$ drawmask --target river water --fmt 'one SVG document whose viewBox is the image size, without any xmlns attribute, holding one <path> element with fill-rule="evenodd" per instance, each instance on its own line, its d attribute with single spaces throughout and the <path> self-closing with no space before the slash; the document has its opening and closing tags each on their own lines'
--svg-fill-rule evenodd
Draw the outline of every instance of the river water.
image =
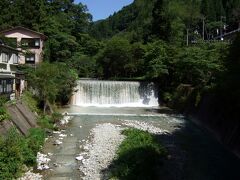
<svg viewBox="0 0 240 180">
<path fill-rule="evenodd" d="M 53 145 L 54 140 L 59 139 L 59 134 L 54 134 L 47 142 L 44 148 L 44 154 L 51 153 L 50 170 L 45 170 L 43 173 L 45 179 L 53 180 L 70 179 L 74 180 L 81 179 L 85 176 L 83 174 L 78 168 L 82 165 L 75 158 L 83 151 L 81 147 L 82 144 L 91 137 L 90 132 L 97 124 L 111 123 L 117 125 L 121 125 L 126 120 L 134 122 L 145 122 L 169 132 L 159 137 L 161 141 L 167 148 L 172 157 L 172 161 L 166 166 L 169 166 L 169 174 L 172 174 L 169 179 L 178 179 L 201 180 L 205 179 L 214 180 L 225 180 L 223 179 L 239 180 L 240 174 L 240 163 L 239 159 L 230 153 L 209 134 L 204 131 L 179 115 L 171 114 L 164 114 L 158 113 L 160 110 L 156 108 L 117 108 L 81 107 L 73 106 L 69 108 L 60 110 L 63 112 L 76 113 L 74 118 L 70 122 L 68 126 L 60 133 L 68 135 L 61 140 L 64 143 L 58 146 Z"/>
<path fill-rule="evenodd" d="M 53 134 L 46 143 L 43 149 L 43 153 L 48 154 L 51 160 L 49 164 L 50 169 L 42 172 L 44 179 L 55 180 L 70 180 L 87 179 L 98 180 L 95 178 L 86 178 L 83 172 L 78 169 L 82 169 L 83 164 L 75 158 L 87 150 L 82 147 L 91 142 L 93 134 L 90 132 L 99 125 L 114 125 L 117 127 L 127 127 L 127 124 L 139 124 L 144 123 L 149 126 L 144 130 L 155 129 L 161 129 L 162 133 L 155 135 L 166 148 L 171 157 L 165 166 L 165 171 L 167 175 L 158 179 L 177 180 L 240 180 L 240 163 L 239 159 L 227 150 L 220 144 L 208 133 L 180 115 L 174 114 L 169 110 L 158 107 L 157 91 L 153 83 L 141 82 L 129 82 L 84 80 L 78 82 L 78 90 L 73 97 L 73 105 L 67 108 L 59 110 L 62 112 L 67 112 L 75 116 L 66 127 L 58 134 Z M 56 140 L 62 141 L 61 145 L 53 145 Z M 101 134 L 106 136 L 106 131 Z"/>
</svg>

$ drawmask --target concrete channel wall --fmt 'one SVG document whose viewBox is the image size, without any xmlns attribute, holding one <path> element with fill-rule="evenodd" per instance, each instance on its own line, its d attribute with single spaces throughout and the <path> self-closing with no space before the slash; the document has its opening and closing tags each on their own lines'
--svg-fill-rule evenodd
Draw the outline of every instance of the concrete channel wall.
<svg viewBox="0 0 240 180">
<path fill-rule="evenodd" d="M 0 135 L 2 135 L 4 136 L 10 128 L 15 127 L 16 127 L 21 134 L 26 135 L 27 135 L 29 129 L 32 128 L 37 127 L 37 116 L 30 110 L 26 104 L 20 101 L 16 103 L 17 104 L 7 106 L 7 110 L 11 118 L 10 119 L 12 120 L 5 121 L 0 123 Z"/>
</svg>

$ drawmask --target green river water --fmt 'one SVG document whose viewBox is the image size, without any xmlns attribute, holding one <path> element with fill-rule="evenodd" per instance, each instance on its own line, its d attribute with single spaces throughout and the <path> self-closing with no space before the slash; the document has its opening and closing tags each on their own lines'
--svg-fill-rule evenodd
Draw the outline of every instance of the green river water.
<svg viewBox="0 0 240 180">
<path fill-rule="evenodd" d="M 90 130 L 96 126 L 96 124 L 109 123 L 121 125 L 121 120 L 136 120 L 150 123 L 157 127 L 168 131 L 169 133 L 158 137 L 163 144 L 164 144 L 171 155 L 172 158 L 166 166 L 166 173 L 170 174 L 167 179 L 180 180 L 240 180 L 240 160 L 234 155 L 228 151 L 209 134 L 181 116 L 167 113 L 168 114 L 163 114 L 160 112 L 169 112 L 164 110 L 162 111 L 156 108 L 110 108 L 82 107 L 73 106 L 60 111 L 63 112 L 76 113 L 74 117 L 62 133 L 67 134 L 67 136 L 62 140 L 63 144 L 56 146 L 52 144 L 58 135 L 54 135 L 48 139 L 43 151 L 45 153 L 52 153 L 50 165 L 50 170 L 43 171 L 44 179 L 55 180 L 76 180 L 80 179 L 84 176 L 78 169 L 80 165 L 74 158 L 82 151 L 79 147 L 81 145 L 82 141 L 88 139 Z M 159 179 L 166 179 L 163 177 L 159 177 Z"/>
</svg>

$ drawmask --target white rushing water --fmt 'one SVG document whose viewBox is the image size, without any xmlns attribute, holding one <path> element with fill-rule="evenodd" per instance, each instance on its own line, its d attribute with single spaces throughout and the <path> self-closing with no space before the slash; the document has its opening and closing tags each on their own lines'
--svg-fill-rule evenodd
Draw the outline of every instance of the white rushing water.
<svg viewBox="0 0 240 180">
<path fill-rule="evenodd" d="M 152 83 L 132 81 L 110 81 L 88 80 L 80 80 L 78 83 L 77 92 L 74 94 L 72 104 L 79 106 L 90 106 L 111 107 L 113 106 L 118 107 L 139 107 L 158 106 L 158 101 L 156 89 L 154 84 Z"/>
</svg>

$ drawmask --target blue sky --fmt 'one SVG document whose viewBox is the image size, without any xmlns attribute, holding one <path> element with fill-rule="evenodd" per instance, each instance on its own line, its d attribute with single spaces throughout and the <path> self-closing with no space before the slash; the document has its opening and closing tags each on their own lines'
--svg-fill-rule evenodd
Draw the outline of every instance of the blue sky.
<svg viewBox="0 0 240 180">
<path fill-rule="evenodd" d="M 87 5 L 88 8 L 90 13 L 93 15 L 93 21 L 94 21 L 107 18 L 107 17 L 115 12 L 119 11 L 122 7 L 127 5 L 133 2 L 133 0 L 75 0 L 76 3 L 82 2 L 80 3 Z"/>
</svg>

